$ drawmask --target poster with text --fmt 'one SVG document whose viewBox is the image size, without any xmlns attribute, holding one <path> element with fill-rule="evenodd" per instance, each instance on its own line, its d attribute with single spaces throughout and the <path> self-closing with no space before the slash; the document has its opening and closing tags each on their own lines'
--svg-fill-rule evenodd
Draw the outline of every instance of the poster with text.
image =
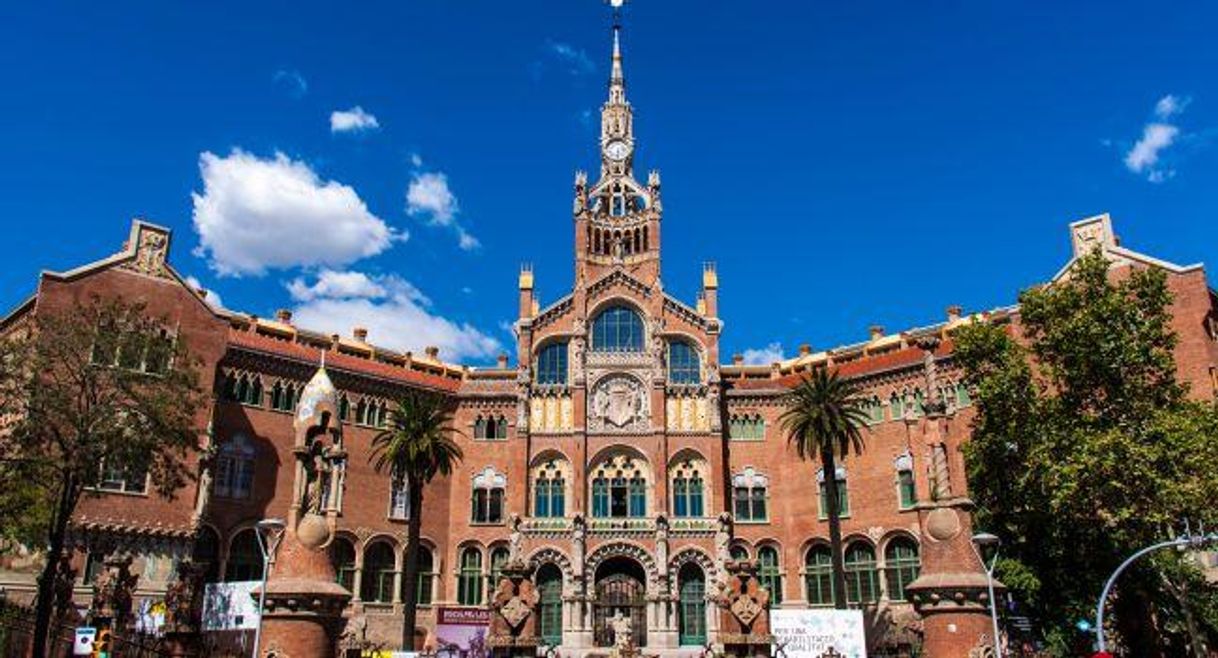
<svg viewBox="0 0 1218 658">
<path fill-rule="evenodd" d="M 258 626 L 259 616 L 256 603 L 251 593 L 261 585 L 260 581 L 240 581 L 234 582 L 206 584 L 203 611 L 203 631 L 225 631 L 254 629 Z"/>
<path fill-rule="evenodd" d="M 489 610 L 476 608 L 442 608 L 438 610 L 436 630 L 436 651 L 443 655 L 445 648 L 449 651 L 448 655 L 454 658 L 489 658 L 490 652 L 487 643 L 491 614 Z"/>
<path fill-rule="evenodd" d="M 832 649 L 845 658 L 866 658 L 866 645 L 862 612 L 858 610 L 803 610 L 773 609 L 771 613 L 771 629 L 775 637 L 774 655 L 778 658 L 820 658 Z"/>
</svg>

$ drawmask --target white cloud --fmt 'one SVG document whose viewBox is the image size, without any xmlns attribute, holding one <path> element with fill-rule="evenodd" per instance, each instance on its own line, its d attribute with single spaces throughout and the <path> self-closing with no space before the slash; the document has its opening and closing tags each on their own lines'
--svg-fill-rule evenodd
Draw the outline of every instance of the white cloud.
<svg viewBox="0 0 1218 658">
<path fill-rule="evenodd" d="M 368 328 L 370 342 L 401 351 L 421 352 L 428 346 L 439 346 L 441 358 L 451 361 L 470 359 L 488 359 L 498 354 L 502 343 L 469 324 L 452 321 L 434 313 L 429 299 L 410 283 L 396 276 L 371 277 L 356 271 L 323 271 L 311 286 L 299 278 L 288 285 L 290 293 L 300 302 L 293 311 L 294 322 L 300 326 L 319 331 L 349 335 L 354 325 Z"/>
<path fill-rule="evenodd" d="M 752 365 L 769 365 L 784 358 L 781 344 L 777 342 L 773 342 L 762 348 L 754 348 L 746 349 L 743 354 L 745 364 Z"/>
<path fill-rule="evenodd" d="M 221 296 L 213 290 L 204 287 L 200 281 L 195 276 L 188 276 L 184 278 L 187 285 L 196 290 L 204 292 L 205 300 L 209 305 L 218 310 L 224 309 L 223 302 Z"/>
<path fill-rule="evenodd" d="M 450 228 L 457 234 L 459 247 L 467 251 L 476 249 L 481 246 L 479 240 L 457 222 L 456 217 L 459 212 L 459 201 L 450 189 L 447 176 L 442 172 L 416 172 L 412 176 L 406 195 L 406 210 L 409 215 L 425 217 L 430 225 Z"/>
<path fill-rule="evenodd" d="M 422 166 L 423 162 L 420 154 L 416 153 L 412 153 L 410 156 L 410 161 L 413 167 L 417 168 Z"/>
<path fill-rule="evenodd" d="M 322 181 L 306 163 L 292 160 L 280 152 L 265 160 L 237 149 L 225 158 L 209 152 L 201 153 L 199 163 L 204 192 L 193 192 L 193 223 L 201 242 L 195 254 L 206 257 L 211 268 L 222 276 L 263 275 L 267 269 L 303 266 L 341 266 L 379 253 L 407 237 L 371 213 L 352 187 L 333 181 Z"/>
<path fill-rule="evenodd" d="M 282 89 L 294 98 L 298 99 L 302 97 L 307 93 L 308 87 L 307 81 L 299 71 L 288 69 L 281 69 L 274 72 L 272 79 L 273 84 L 277 87 Z"/>
<path fill-rule="evenodd" d="M 335 111 L 330 114 L 330 127 L 332 133 L 347 132 L 361 132 L 379 128 L 380 124 L 375 116 L 365 111 L 358 105 L 347 110 Z"/>
<path fill-rule="evenodd" d="M 1159 99 L 1155 105 L 1153 112 L 1157 120 L 1145 123 L 1141 136 L 1124 155 L 1124 163 L 1127 169 L 1136 174 L 1145 175 L 1149 182 L 1160 183 L 1175 175 L 1174 170 L 1161 164 L 1162 155 L 1181 137 L 1180 127 L 1169 121 L 1182 113 L 1190 102 L 1189 98 L 1169 94 Z"/>
<path fill-rule="evenodd" d="M 569 44 L 550 40 L 546 44 L 548 52 L 555 58 L 566 65 L 567 71 L 572 75 L 583 75 L 593 73 L 596 67 L 586 52 Z"/>
</svg>

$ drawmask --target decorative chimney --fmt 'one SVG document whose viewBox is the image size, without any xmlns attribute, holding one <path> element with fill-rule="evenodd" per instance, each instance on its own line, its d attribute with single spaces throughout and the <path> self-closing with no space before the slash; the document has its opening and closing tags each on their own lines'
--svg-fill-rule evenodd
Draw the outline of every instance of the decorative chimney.
<svg viewBox="0 0 1218 658">
<path fill-rule="evenodd" d="M 425 354 L 430 358 L 434 360 L 438 360 L 439 348 L 436 346 L 429 346 L 425 348 Z"/>
<path fill-rule="evenodd" d="M 500 369 L 507 369 L 508 367 L 509 358 L 507 353 L 500 353 L 497 358 L 497 367 Z"/>
<path fill-rule="evenodd" d="M 284 324 L 291 324 L 292 312 L 288 309 L 278 309 L 276 312 L 276 320 Z"/>
<path fill-rule="evenodd" d="M 811 354 L 811 345 L 807 343 L 799 344 L 798 352 L 800 356 L 806 356 Z"/>
<path fill-rule="evenodd" d="M 950 323 L 958 322 L 962 316 L 962 307 L 959 305 L 951 305 L 946 308 L 947 320 Z"/>
<path fill-rule="evenodd" d="M 353 335 L 355 339 L 360 342 L 366 343 L 368 335 L 368 328 L 358 326 L 353 328 Z"/>
<path fill-rule="evenodd" d="M 744 358 L 743 354 L 738 353 L 732 355 L 732 361 L 733 365 L 739 366 L 744 364 Z"/>
<path fill-rule="evenodd" d="M 869 328 L 870 340 L 874 341 L 878 340 L 884 336 L 884 327 L 881 325 L 871 325 Z"/>
</svg>

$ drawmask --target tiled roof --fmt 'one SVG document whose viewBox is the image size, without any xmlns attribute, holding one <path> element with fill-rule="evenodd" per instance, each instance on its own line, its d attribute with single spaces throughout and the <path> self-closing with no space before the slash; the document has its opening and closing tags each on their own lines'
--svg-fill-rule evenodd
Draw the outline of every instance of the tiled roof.
<svg viewBox="0 0 1218 658">
<path fill-rule="evenodd" d="M 461 380 L 427 373 L 370 359 L 353 356 L 330 350 L 326 355 L 326 365 L 328 369 L 381 378 L 403 383 L 450 392 L 455 392 L 460 386 Z M 231 328 L 228 336 L 230 344 L 247 349 L 269 353 L 310 363 L 320 363 L 321 349 L 286 340 Z"/>
</svg>

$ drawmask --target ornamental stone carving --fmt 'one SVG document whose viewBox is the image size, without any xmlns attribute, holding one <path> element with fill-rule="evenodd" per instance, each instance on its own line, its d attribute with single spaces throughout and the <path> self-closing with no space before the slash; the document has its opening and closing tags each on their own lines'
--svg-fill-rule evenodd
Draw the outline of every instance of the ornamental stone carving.
<svg viewBox="0 0 1218 658">
<path fill-rule="evenodd" d="M 635 377 L 622 373 L 617 373 L 603 377 L 595 384 L 591 397 L 591 407 L 588 424 L 590 432 L 627 432 L 648 430 L 650 423 L 650 405 L 646 386 Z"/>
</svg>

